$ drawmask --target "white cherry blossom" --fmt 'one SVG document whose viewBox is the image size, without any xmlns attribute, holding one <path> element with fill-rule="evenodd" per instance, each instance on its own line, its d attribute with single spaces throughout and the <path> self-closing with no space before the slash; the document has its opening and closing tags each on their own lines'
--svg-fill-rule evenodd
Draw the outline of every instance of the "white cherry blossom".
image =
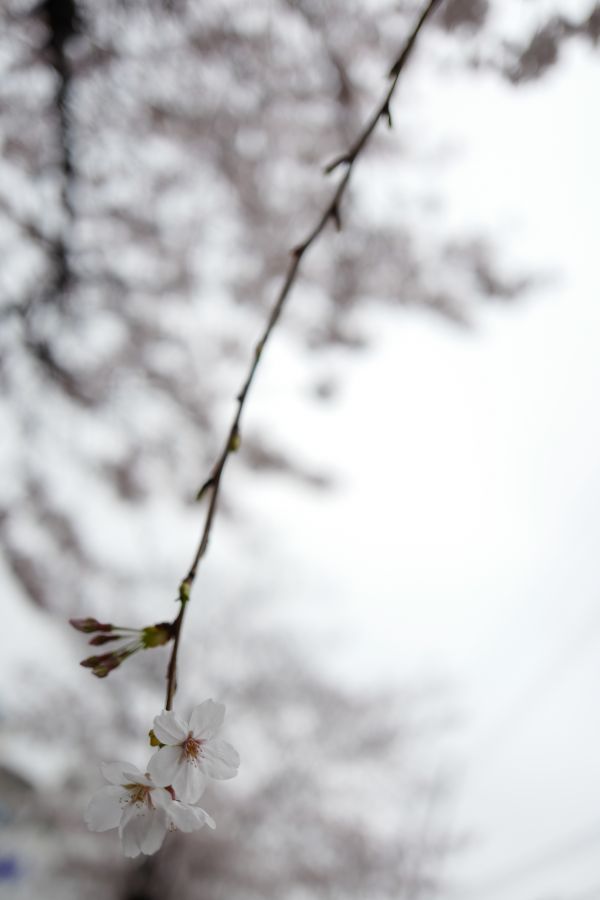
<svg viewBox="0 0 600 900">
<path fill-rule="evenodd" d="M 187 723 L 172 711 L 164 711 L 154 719 L 154 733 L 159 742 L 163 745 L 149 761 L 148 770 L 156 785 L 163 787 L 171 785 L 180 799 L 188 803 L 195 803 L 205 789 L 207 777 L 215 779 L 228 779 L 236 776 L 240 761 L 238 752 L 228 743 L 215 737 L 222 725 L 226 706 L 209 699 L 194 708 Z"/>
<path fill-rule="evenodd" d="M 156 785 L 148 774 L 143 774 L 131 763 L 103 763 L 100 770 L 109 784 L 97 791 L 90 802 L 85 815 L 86 824 L 92 831 L 103 831 L 118 828 L 125 857 L 136 857 L 141 853 L 150 855 L 158 851 L 168 830 L 194 831 L 206 824 L 214 830 L 215 822 L 201 807 L 191 807 L 175 799 L 172 792 Z"/>
</svg>

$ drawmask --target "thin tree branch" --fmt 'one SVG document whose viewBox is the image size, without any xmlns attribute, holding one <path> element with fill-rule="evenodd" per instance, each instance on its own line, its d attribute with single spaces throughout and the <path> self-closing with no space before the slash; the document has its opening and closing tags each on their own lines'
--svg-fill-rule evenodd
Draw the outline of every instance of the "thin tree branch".
<svg viewBox="0 0 600 900">
<path fill-rule="evenodd" d="M 198 547 L 189 570 L 179 587 L 180 610 L 173 624 L 174 641 L 167 669 L 167 684 L 165 709 L 171 709 L 177 683 L 177 660 L 182 626 L 187 605 L 198 567 L 207 550 L 216 511 L 222 476 L 228 459 L 240 447 L 240 422 L 246 400 L 266 344 L 278 321 L 286 301 L 296 281 L 304 255 L 317 240 L 330 219 L 339 231 L 341 227 L 340 206 L 351 176 L 354 165 L 366 146 L 380 119 L 384 118 L 392 126 L 390 104 L 401 74 L 410 56 L 422 27 L 442 0 L 430 0 L 423 9 L 389 74 L 391 84 L 383 99 L 350 149 L 327 166 L 324 172 L 331 173 L 339 166 L 345 165 L 346 169 L 331 198 L 317 222 L 304 241 L 291 251 L 291 258 L 285 279 L 275 301 L 262 334 L 255 347 L 249 370 L 237 398 L 237 407 L 222 451 L 208 477 L 197 496 L 210 494 L 204 525 Z"/>
</svg>

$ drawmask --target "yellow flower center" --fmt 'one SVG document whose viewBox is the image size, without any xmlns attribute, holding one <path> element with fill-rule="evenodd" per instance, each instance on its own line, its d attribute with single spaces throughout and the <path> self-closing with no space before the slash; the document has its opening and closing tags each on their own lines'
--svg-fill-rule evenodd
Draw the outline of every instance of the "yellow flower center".
<svg viewBox="0 0 600 900">
<path fill-rule="evenodd" d="M 151 798 L 151 789 L 149 786 L 138 784 L 130 784 L 125 786 L 128 790 L 130 795 L 128 803 L 141 805 L 145 804 L 151 807 L 153 806 Z"/>
</svg>

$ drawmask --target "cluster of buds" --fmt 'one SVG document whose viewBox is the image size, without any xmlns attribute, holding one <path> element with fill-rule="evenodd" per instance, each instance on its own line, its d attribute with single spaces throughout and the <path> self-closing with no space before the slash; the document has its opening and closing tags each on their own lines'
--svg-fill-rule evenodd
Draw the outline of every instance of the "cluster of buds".
<svg viewBox="0 0 600 900">
<path fill-rule="evenodd" d="M 80 662 L 81 666 L 91 669 L 94 676 L 101 678 L 105 677 L 127 659 L 139 650 L 162 646 L 168 643 L 173 637 L 173 624 L 168 622 L 163 622 L 140 629 L 136 629 L 113 625 L 112 623 L 102 623 L 91 617 L 69 619 L 71 626 L 82 633 L 95 635 L 87 642 L 93 646 L 102 646 L 110 642 L 122 641 L 121 645 L 108 652 L 88 657 Z"/>
</svg>

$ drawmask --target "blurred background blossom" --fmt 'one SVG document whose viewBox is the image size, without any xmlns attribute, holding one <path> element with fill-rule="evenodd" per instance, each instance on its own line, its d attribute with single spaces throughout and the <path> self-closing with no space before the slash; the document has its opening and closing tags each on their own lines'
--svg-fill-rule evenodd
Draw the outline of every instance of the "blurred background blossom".
<svg viewBox="0 0 600 900">
<path fill-rule="evenodd" d="M 120 0 L 6 0 L 0 11 L 0 401 L 1 464 L 0 897 L 109 898 L 495 897 L 573 900 L 600 892 L 597 545 L 600 536 L 597 397 L 600 380 L 597 242 L 600 197 L 597 179 L 600 6 L 581 0 L 445 0 L 423 34 L 394 102 L 394 131 L 380 127 L 345 200 L 342 233 L 326 235 L 313 252 L 267 353 L 243 422 L 242 447 L 226 474 L 220 513 L 185 626 L 177 707 L 184 712 L 209 695 L 228 704 L 227 734 L 243 756 L 239 778 L 205 797 L 218 832 L 170 836 L 160 854 L 141 864 L 122 860 L 114 835 L 88 835 L 81 818 L 103 759 L 147 759 L 146 733 L 163 702 L 166 650 L 143 652 L 101 682 L 76 665 L 86 651 L 66 618 L 90 615 L 139 627 L 174 616 L 177 585 L 195 549 L 201 512 L 192 500 L 217 454 L 248 359 L 293 247 L 311 226 L 332 189 L 321 168 L 349 145 L 384 90 L 386 73 L 420 8 L 416 2 Z"/>
</svg>

